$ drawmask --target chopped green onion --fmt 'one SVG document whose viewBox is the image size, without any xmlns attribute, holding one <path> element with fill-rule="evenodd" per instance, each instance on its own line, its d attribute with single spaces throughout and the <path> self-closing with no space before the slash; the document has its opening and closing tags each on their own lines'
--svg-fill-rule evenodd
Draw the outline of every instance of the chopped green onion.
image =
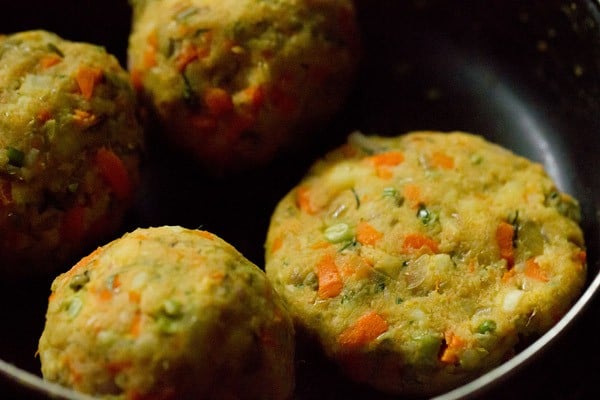
<svg viewBox="0 0 600 400">
<path fill-rule="evenodd" d="M 74 276 L 71 280 L 69 284 L 69 286 L 72 290 L 76 292 L 82 289 L 90 280 L 89 275 L 89 271 L 85 271 L 84 273 L 78 274 Z"/>
<path fill-rule="evenodd" d="M 22 167 L 24 164 L 25 156 L 24 152 L 21 151 L 13 147 L 8 147 L 7 149 L 7 153 L 9 164 L 16 167 Z"/>
<path fill-rule="evenodd" d="M 390 197 L 395 198 L 397 195 L 397 189 L 393 187 L 387 187 L 383 189 L 383 196 L 386 197 Z"/>
<path fill-rule="evenodd" d="M 341 252 L 351 247 L 356 245 L 357 243 L 357 242 L 354 236 L 353 238 L 345 243 L 338 251 L 339 252 Z"/>
<path fill-rule="evenodd" d="M 164 302 L 163 307 L 164 314 L 170 317 L 174 317 L 176 318 L 182 316 L 181 311 L 182 305 L 179 301 L 169 299 Z"/>
<path fill-rule="evenodd" d="M 184 9 L 177 14 L 175 16 L 175 20 L 180 21 L 184 20 L 188 18 L 193 15 L 198 13 L 198 9 L 199 8 L 190 6 Z"/>
<path fill-rule="evenodd" d="M 346 241 L 353 239 L 354 235 L 348 224 L 344 223 L 339 223 L 328 227 L 325 229 L 324 234 L 326 240 L 332 243 L 338 243 Z"/>
<path fill-rule="evenodd" d="M 396 205 L 400 207 L 404 204 L 404 197 L 399 194 L 396 188 L 392 187 L 387 187 L 383 189 L 383 197 L 394 199 Z"/>
<path fill-rule="evenodd" d="M 474 153 L 470 155 L 470 162 L 475 165 L 476 165 L 480 164 L 483 160 L 483 158 L 480 154 Z"/>
<path fill-rule="evenodd" d="M 156 317 L 157 325 L 160 332 L 167 334 L 173 334 L 177 332 L 180 328 L 181 324 L 181 319 L 183 316 L 182 310 L 182 305 L 179 301 L 169 299 L 164 302 L 160 311 Z"/>
<path fill-rule="evenodd" d="M 477 332 L 481 334 L 490 333 L 494 332 L 496 329 L 497 325 L 495 321 L 491 320 L 484 320 L 477 328 Z"/>
<path fill-rule="evenodd" d="M 436 215 L 427 208 L 426 205 L 421 203 L 419 206 L 416 216 L 419 218 L 424 225 L 427 225 L 436 220 Z"/>
<path fill-rule="evenodd" d="M 73 318 L 77 316 L 82 308 L 83 304 L 82 300 L 78 297 L 73 297 L 69 303 L 68 304 L 66 309 L 67 315 L 71 318 Z"/>
</svg>

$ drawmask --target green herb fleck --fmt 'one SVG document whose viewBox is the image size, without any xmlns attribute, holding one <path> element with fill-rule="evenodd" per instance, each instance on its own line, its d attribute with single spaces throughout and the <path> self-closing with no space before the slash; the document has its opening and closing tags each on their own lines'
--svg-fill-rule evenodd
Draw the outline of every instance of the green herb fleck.
<svg viewBox="0 0 600 400">
<path fill-rule="evenodd" d="M 197 95 L 196 94 L 193 89 L 189 80 L 185 74 L 186 73 L 182 73 L 181 75 L 183 80 L 184 85 L 182 94 L 184 102 L 189 106 L 192 107 L 197 105 L 198 101 Z"/>
<path fill-rule="evenodd" d="M 64 57 L 64 53 L 53 43 L 48 43 L 47 46 L 50 51 L 60 56 L 60 57 Z"/>
<path fill-rule="evenodd" d="M 359 208 L 361 204 L 360 199 L 354 188 L 351 189 L 351 190 L 354 196 L 356 204 L 356 209 L 360 209 Z"/>
<path fill-rule="evenodd" d="M 384 281 L 379 281 L 381 282 L 377 282 L 375 286 L 375 293 L 383 292 L 385 289 L 386 285 Z"/>
<path fill-rule="evenodd" d="M 21 151 L 13 147 L 8 147 L 7 150 L 8 161 L 10 165 L 17 167 L 22 167 L 24 164 L 25 156 L 24 152 Z"/>
<path fill-rule="evenodd" d="M 513 227 L 513 231 L 512 244 L 513 248 L 517 248 L 519 236 L 520 228 L 521 230 L 521 225 L 519 217 L 519 212 L 520 211 L 516 210 L 514 212 L 510 213 L 508 217 L 508 221 Z"/>
</svg>

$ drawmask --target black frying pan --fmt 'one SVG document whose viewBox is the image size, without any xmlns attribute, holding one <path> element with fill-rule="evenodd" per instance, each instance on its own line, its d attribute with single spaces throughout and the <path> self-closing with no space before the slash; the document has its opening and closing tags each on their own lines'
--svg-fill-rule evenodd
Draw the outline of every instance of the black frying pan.
<svg viewBox="0 0 600 400">
<path fill-rule="evenodd" d="M 532 344 L 523 347 L 513 359 L 479 379 L 440 397 L 444 399 L 464 398 L 515 398 L 584 399 L 600 397 L 600 371 L 596 367 L 600 352 L 596 339 L 600 321 L 600 260 L 600 50 L 600 2 L 596 0 L 487 0 L 460 1 L 442 0 L 357 0 L 366 51 L 359 79 L 344 112 L 300 151 L 283 155 L 266 168 L 222 181 L 208 178 L 190 162 L 165 146 L 151 131 L 144 183 L 135 208 L 124 227 L 123 232 L 138 226 L 169 224 L 206 228 L 225 238 L 258 265 L 263 265 L 263 244 L 270 214 L 278 200 L 298 181 L 314 159 L 340 143 L 351 130 L 391 135 L 419 129 L 460 130 L 478 133 L 544 165 L 562 189 L 581 200 L 588 251 L 589 276 L 584 293 L 571 310 L 553 329 Z M 43 325 L 51 276 L 19 281 L 0 281 L 0 301 L 3 310 L 0 346 L 1 398 L 45 398 L 51 395 L 61 398 L 82 398 L 71 392 L 42 381 L 39 377 L 39 361 L 34 355 Z M 1 5 L 0 31 L 5 33 L 36 28 L 51 30 L 68 39 L 86 41 L 104 45 L 125 64 L 130 11 L 125 0 L 54 0 L 24 0 Z M 299 340 L 297 370 L 297 399 L 392 398 L 344 379 L 310 342 Z"/>
</svg>

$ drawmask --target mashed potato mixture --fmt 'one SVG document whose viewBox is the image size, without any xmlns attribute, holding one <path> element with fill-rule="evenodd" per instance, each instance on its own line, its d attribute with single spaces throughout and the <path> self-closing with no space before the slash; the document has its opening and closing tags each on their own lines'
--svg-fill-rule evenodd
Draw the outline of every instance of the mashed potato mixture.
<svg viewBox="0 0 600 400">
<path fill-rule="evenodd" d="M 276 289 L 282 294 L 298 324 L 317 338 L 325 351 L 353 378 L 390 393 L 428 395 L 445 391 L 479 375 L 512 356 L 519 341 L 540 336 L 561 318 L 580 292 L 586 277 L 586 255 L 583 235 L 579 226 L 580 210 L 577 201 L 559 190 L 541 166 L 474 135 L 463 133 L 415 132 L 394 138 L 351 134 L 347 143 L 316 162 L 305 178 L 280 201 L 273 215 L 266 243 L 266 272 Z"/>
</svg>

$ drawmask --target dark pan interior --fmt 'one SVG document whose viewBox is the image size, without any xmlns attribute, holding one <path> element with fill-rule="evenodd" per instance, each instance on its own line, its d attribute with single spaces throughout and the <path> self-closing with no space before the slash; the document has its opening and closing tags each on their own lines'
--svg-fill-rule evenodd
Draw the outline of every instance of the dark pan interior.
<svg viewBox="0 0 600 400">
<path fill-rule="evenodd" d="M 461 397 L 577 399 L 599 397 L 597 369 L 586 366 L 600 358 L 600 348 L 596 343 L 600 313 L 599 289 L 600 211 L 600 165 L 597 154 L 600 150 L 600 4 L 597 0 L 477 1 L 422 0 L 389 1 L 357 0 L 365 47 L 363 65 L 351 98 L 340 116 L 301 149 L 283 155 L 263 169 L 222 180 L 208 178 L 189 161 L 164 145 L 154 131 L 149 133 L 150 144 L 144 172 L 144 184 L 123 232 L 138 226 L 172 224 L 209 229 L 230 242 L 259 266 L 263 264 L 263 243 L 271 211 L 277 202 L 300 178 L 315 158 L 342 142 L 352 129 L 392 136 L 411 130 L 461 130 L 478 133 L 544 165 L 560 187 L 580 200 L 583 210 L 583 223 L 588 249 L 589 275 L 585 294 L 559 325 L 500 370 L 444 397 L 448 399 Z M 3 308 L 0 360 L 18 367 L 16 371 L 0 363 L 1 391 L 5 398 L 45 397 L 55 389 L 39 381 L 39 360 L 34 356 L 42 329 L 51 276 L 34 279 L 0 282 L 0 302 Z M 0 14 L 0 31 L 5 33 L 36 28 L 49 29 L 69 39 L 103 44 L 125 64 L 130 11 L 125 0 L 88 1 L 25 1 L 6 4 Z M 309 341 L 299 341 L 297 367 L 297 399 L 392 398 L 345 380 Z"/>
</svg>

